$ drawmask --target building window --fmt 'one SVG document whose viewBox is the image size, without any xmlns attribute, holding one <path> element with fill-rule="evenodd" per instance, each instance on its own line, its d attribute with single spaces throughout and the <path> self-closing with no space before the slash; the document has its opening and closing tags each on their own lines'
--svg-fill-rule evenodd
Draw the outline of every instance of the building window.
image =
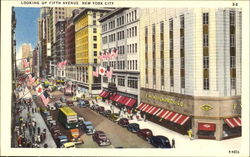
<svg viewBox="0 0 250 157">
<path fill-rule="evenodd" d="M 173 87 L 174 85 L 174 77 L 172 75 L 170 78 L 170 86 Z"/>
<path fill-rule="evenodd" d="M 135 43 L 135 53 L 137 53 L 137 43 Z"/>
<path fill-rule="evenodd" d="M 170 39 L 170 50 L 173 50 L 173 39 Z"/>
<path fill-rule="evenodd" d="M 97 28 L 93 28 L 93 33 L 97 33 Z"/>
<path fill-rule="evenodd" d="M 133 27 L 135 28 L 135 36 L 137 36 L 137 26 Z"/>
<path fill-rule="evenodd" d="M 94 59 L 94 63 L 97 64 L 97 59 Z"/>
<path fill-rule="evenodd" d="M 230 56 L 230 68 L 235 68 L 236 66 L 236 61 L 235 56 Z"/>
<path fill-rule="evenodd" d="M 173 69 L 174 67 L 174 62 L 173 58 L 170 58 L 170 69 Z"/>
<path fill-rule="evenodd" d="M 234 11 L 230 11 L 230 25 L 235 25 L 235 12 Z"/>
<path fill-rule="evenodd" d="M 101 18 L 103 15 L 103 13 L 101 13 L 100 16 Z"/>
<path fill-rule="evenodd" d="M 235 47 L 235 34 L 230 34 L 230 47 Z"/>
<path fill-rule="evenodd" d="M 180 18 L 180 28 L 183 29 L 184 29 L 185 25 L 184 27 L 184 15 L 181 15 Z"/>
<path fill-rule="evenodd" d="M 208 69 L 209 67 L 209 56 L 203 56 L 203 67 L 204 69 Z"/>
<path fill-rule="evenodd" d="M 94 51 L 94 56 L 97 56 L 97 51 Z"/>
<path fill-rule="evenodd" d="M 169 30 L 172 31 L 173 31 L 173 19 L 171 19 L 173 18 L 169 19 Z"/>
<path fill-rule="evenodd" d="M 204 82 L 203 80 L 204 86 L 204 90 L 209 90 L 209 79 L 208 78 L 204 78 Z"/>
<path fill-rule="evenodd" d="M 135 19 L 136 21 L 137 18 L 137 10 L 134 11 Z"/>
<path fill-rule="evenodd" d="M 93 36 L 93 40 L 96 41 L 97 41 L 97 36 Z"/>
<path fill-rule="evenodd" d="M 236 89 L 236 79 L 235 78 L 231 78 L 231 89 Z"/>
<path fill-rule="evenodd" d="M 208 24 L 209 22 L 209 18 L 208 13 L 203 13 L 203 24 Z"/>
<path fill-rule="evenodd" d="M 125 86 L 125 77 L 123 76 L 118 76 L 118 85 L 121 86 Z"/>
<path fill-rule="evenodd" d="M 93 48 L 97 48 L 97 44 L 95 44 L 97 43 L 93 44 Z"/>
<path fill-rule="evenodd" d="M 138 78 L 132 77 L 128 77 L 128 87 L 136 89 L 138 89 Z"/>
<path fill-rule="evenodd" d="M 183 49 L 184 49 L 184 36 L 181 36 L 180 39 L 180 48 Z"/>
<path fill-rule="evenodd" d="M 183 57 L 181 57 L 181 69 L 184 69 L 185 67 L 185 58 Z"/>
<path fill-rule="evenodd" d="M 96 18 L 96 14 L 97 13 L 93 12 L 93 18 Z"/>
<path fill-rule="evenodd" d="M 108 83 L 108 77 L 104 76 L 103 77 L 103 81 L 104 83 Z"/>
<path fill-rule="evenodd" d="M 181 77 L 181 88 L 185 88 L 185 77 Z"/>
<path fill-rule="evenodd" d="M 93 25 L 96 25 L 96 20 L 93 20 Z"/>
<path fill-rule="evenodd" d="M 208 35 L 209 34 L 203 34 L 203 45 L 204 47 L 208 47 L 209 42 Z"/>
</svg>

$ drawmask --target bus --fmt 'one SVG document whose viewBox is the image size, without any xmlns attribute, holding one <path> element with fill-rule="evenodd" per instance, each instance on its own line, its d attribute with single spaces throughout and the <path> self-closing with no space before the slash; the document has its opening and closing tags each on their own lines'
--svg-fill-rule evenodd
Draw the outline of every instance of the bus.
<svg viewBox="0 0 250 157">
<path fill-rule="evenodd" d="M 58 120 L 65 128 L 69 129 L 73 129 L 78 128 L 78 124 L 77 113 L 73 111 L 70 107 L 66 106 L 59 108 L 58 119 Z"/>
</svg>

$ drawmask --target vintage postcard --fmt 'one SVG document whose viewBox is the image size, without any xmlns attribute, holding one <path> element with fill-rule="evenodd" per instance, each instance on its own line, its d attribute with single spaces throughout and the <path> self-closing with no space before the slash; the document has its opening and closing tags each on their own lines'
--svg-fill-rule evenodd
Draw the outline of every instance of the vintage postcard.
<svg viewBox="0 0 250 157">
<path fill-rule="evenodd" d="M 45 0 L 27 1 L 20 0 L 12 1 L 2 0 L 1 5 L 1 137 L 1 155 L 34 156 L 178 156 L 249 156 L 249 36 L 249 3 L 245 1 L 91 1 L 59 0 L 55 1 Z"/>
</svg>

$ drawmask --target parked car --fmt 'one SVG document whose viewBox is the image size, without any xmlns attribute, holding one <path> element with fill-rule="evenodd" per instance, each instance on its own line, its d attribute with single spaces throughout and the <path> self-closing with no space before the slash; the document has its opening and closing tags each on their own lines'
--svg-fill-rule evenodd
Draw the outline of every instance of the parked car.
<svg viewBox="0 0 250 157">
<path fill-rule="evenodd" d="M 112 113 L 111 110 L 106 110 L 101 114 L 105 116 L 105 117 L 109 117 L 111 114 Z"/>
<path fill-rule="evenodd" d="M 81 107 L 87 107 L 87 105 L 84 100 L 79 100 L 78 102 L 78 106 Z"/>
<path fill-rule="evenodd" d="M 84 120 L 85 121 L 83 117 L 79 116 L 78 117 L 78 122 L 79 126 L 83 125 Z"/>
<path fill-rule="evenodd" d="M 159 148 L 171 148 L 171 146 L 170 142 L 168 138 L 164 136 L 151 136 L 150 138 L 149 136 L 148 142 L 154 146 L 154 147 Z"/>
<path fill-rule="evenodd" d="M 69 100 L 67 100 L 66 104 L 69 106 L 73 106 L 73 104 L 74 106 L 73 101 Z"/>
<path fill-rule="evenodd" d="M 60 100 L 62 103 L 66 103 L 67 100 L 63 95 L 60 99 Z"/>
<path fill-rule="evenodd" d="M 130 123 L 129 125 L 128 123 L 127 129 L 131 132 L 135 133 L 139 131 L 140 130 L 139 125 L 140 124 L 134 123 Z"/>
<path fill-rule="evenodd" d="M 92 137 L 95 142 L 100 146 L 109 145 L 111 144 L 110 140 L 109 140 L 103 131 L 96 131 L 93 135 Z"/>
<path fill-rule="evenodd" d="M 58 136 L 56 140 L 56 144 L 58 148 L 61 148 L 63 145 L 64 144 L 68 142 L 68 140 L 67 136 L 63 135 L 62 136 Z"/>
<path fill-rule="evenodd" d="M 49 120 L 48 122 L 48 126 L 51 127 L 56 126 L 56 124 L 57 124 L 55 120 Z"/>
<path fill-rule="evenodd" d="M 52 126 L 50 129 L 50 131 L 53 138 L 54 136 L 54 139 L 57 139 L 57 137 L 62 135 L 60 129 L 59 130 L 58 126 Z"/>
<path fill-rule="evenodd" d="M 73 95 L 72 100 L 74 102 L 78 101 L 78 99 L 75 95 L 74 97 Z"/>
<path fill-rule="evenodd" d="M 73 142 L 68 142 L 64 143 L 61 147 L 62 148 L 75 148 L 75 143 Z"/>
<path fill-rule="evenodd" d="M 117 113 L 112 113 L 112 115 L 111 113 L 109 117 L 108 117 L 111 121 L 116 122 L 117 122 L 119 118 L 119 114 Z"/>
<path fill-rule="evenodd" d="M 95 110 L 100 106 L 96 104 L 92 105 L 91 108 L 93 110 Z"/>
<path fill-rule="evenodd" d="M 83 122 L 83 125 L 81 126 L 82 130 L 86 132 L 86 134 L 90 135 L 95 133 L 95 129 L 92 123 L 93 122 L 87 121 Z"/>
<path fill-rule="evenodd" d="M 97 111 L 100 115 L 101 114 L 105 111 L 105 108 L 102 106 L 98 106 L 96 109 L 96 113 Z"/>
<path fill-rule="evenodd" d="M 144 140 L 148 140 L 149 138 L 149 137 L 153 136 L 153 132 L 149 129 L 140 129 L 137 133 L 138 136 L 143 138 Z"/>
<path fill-rule="evenodd" d="M 62 104 L 59 102 L 55 102 L 54 106 L 55 106 L 57 110 L 59 108 L 62 107 Z"/>
<path fill-rule="evenodd" d="M 128 126 L 129 122 L 127 118 L 122 118 L 118 120 L 118 124 L 122 126 L 123 127 L 124 127 Z"/>
<path fill-rule="evenodd" d="M 55 99 L 55 96 L 51 94 L 50 94 L 49 98 L 54 99 Z"/>
</svg>

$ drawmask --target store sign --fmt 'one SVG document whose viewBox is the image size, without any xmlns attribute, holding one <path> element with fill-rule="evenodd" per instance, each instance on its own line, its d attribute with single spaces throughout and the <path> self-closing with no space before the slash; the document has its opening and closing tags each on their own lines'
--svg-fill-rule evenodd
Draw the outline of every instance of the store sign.
<svg viewBox="0 0 250 157">
<path fill-rule="evenodd" d="M 184 107 L 184 103 L 181 101 L 177 101 L 170 98 L 162 98 L 157 96 L 146 94 L 146 98 L 152 99 L 155 100 L 162 102 L 164 102 L 175 105 L 182 107 Z"/>
<path fill-rule="evenodd" d="M 213 109 L 213 106 L 208 104 L 205 104 L 200 107 L 203 111 L 208 111 Z"/>
<path fill-rule="evenodd" d="M 215 131 L 216 127 L 216 125 L 212 123 L 198 123 L 198 130 L 209 131 Z"/>
</svg>

